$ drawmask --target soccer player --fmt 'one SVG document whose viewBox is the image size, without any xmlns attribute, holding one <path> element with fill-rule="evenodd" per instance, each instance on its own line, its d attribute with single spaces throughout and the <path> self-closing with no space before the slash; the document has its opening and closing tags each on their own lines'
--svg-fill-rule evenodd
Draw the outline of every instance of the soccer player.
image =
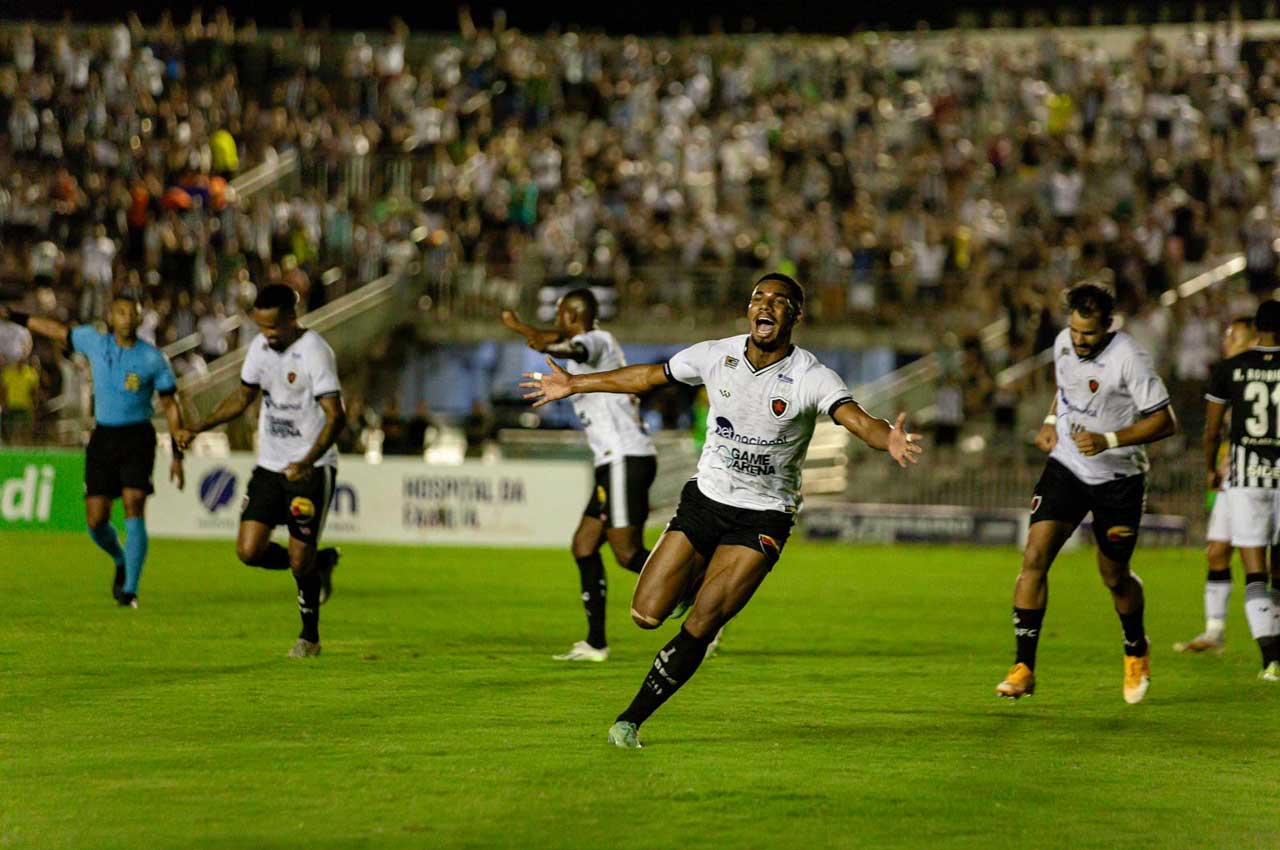
<svg viewBox="0 0 1280 850">
<path fill-rule="evenodd" d="M 1142 701 L 1150 684 L 1149 647 L 1143 623 L 1144 599 L 1142 582 L 1130 567 L 1144 507 L 1147 460 L 1143 446 L 1174 434 L 1177 428 L 1167 390 L 1153 368 L 1150 358 L 1127 333 L 1110 331 L 1115 299 L 1108 287 L 1085 283 L 1067 292 L 1068 325 L 1054 341 L 1056 393 L 1035 442 L 1050 456 L 1033 493 L 1028 537 L 1013 597 L 1013 619 L 1017 647 L 1016 662 L 995 691 L 1002 696 L 1016 699 L 1034 692 L 1036 652 L 1047 602 L 1049 567 L 1087 513 L 1092 512 L 1099 572 L 1114 601 L 1124 635 L 1123 697 L 1130 705 Z"/>
<path fill-rule="evenodd" d="M 639 574 L 648 556 L 643 539 L 644 525 L 649 513 L 649 489 L 656 476 L 655 447 L 639 417 L 637 399 L 631 395 L 590 395 L 574 397 L 571 404 L 585 431 L 594 458 L 595 485 L 570 546 L 578 568 L 588 627 L 587 638 L 574 644 L 566 653 L 554 656 L 555 660 L 603 662 L 610 656 L 605 630 L 607 582 L 600 550 L 606 539 L 620 567 Z M 508 310 L 501 315 L 504 326 L 525 338 L 532 349 L 566 360 L 569 374 L 589 374 L 622 368 L 627 365 L 621 346 L 612 334 L 595 326 L 600 307 L 590 289 L 578 289 L 565 294 L 557 305 L 554 330 L 540 330 L 521 322 L 517 314 Z"/>
<path fill-rule="evenodd" d="M 89 359 L 93 385 L 95 426 L 85 453 L 85 498 L 86 520 L 91 538 L 112 560 L 114 567 L 112 594 L 121 608 L 137 608 L 139 583 L 148 551 L 148 536 L 145 519 L 145 502 L 154 489 L 152 482 L 157 437 L 151 422 L 154 395 L 158 395 L 172 436 L 183 428 L 174 374 L 162 351 L 136 336 L 141 319 L 140 303 L 125 295 L 117 295 L 110 303 L 107 319 L 110 333 L 102 333 L 87 324 L 71 328 L 54 320 L 0 307 L 0 318 L 28 327 L 29 331 L 70 347 Z M 110 518 L 112 503 L 119 498 L 124 506 L 126 538 L 123 548 Z M 181 449 L 175 445 L 169 475 L 180 489 L 185 485 Z"/>
<path fill-rule="evenodd" d="M 1280 344 L 1280 302 L 1269 300 L 1260 305 L 1255 318 L 1256 343 L 1251 348 L 1214 366 L 1208 390 L 1204 447 L 1209 485 L 1214 488 L 1219 482 L 1217 452 L 1222 436 L 1224 416 L 1230 410 L 1229 467 L 1226 496 L 1230 501 L 1231 544 L 1239 549 L 1245 572 L 1245 611 L 1250 630 L 1260 649 L 1263 669 L 1259 677 L 1267 681 L 1280 681 L 1280 583 L 1280 565 L 1272 561 L 1272 590 L 1268 595 L 1267 548 L 1280 544 Z"/>
<path fill-rule="evenodd" d="M 1174 643 L 1175 651 L 1189 653 L 1222 652 L 1228 606 L 1232 588 L 1230 565 L 1232 556 L 1230 503 L 1225 494 L 1231 454 L 1221 444 L 1216 450 L 1218 487 L 1209 489 L 1213 499 L 1207 530 L 1207 548 L 1208 573 L 1204 592 L 1205 630 L 1189 641 Z M 1249 349 L 1254 344 L 1254 325 L 1252 317 L 1239 317 L 1229 325 L 1223 337 L 1222 348 L 1224 359 L 1229 359 Z"/>
<path fill-rule="evenodd" d="M 258 461 L 248 486 L 247 501 L 242 513 L 236 546 L 237 555 L 244 564 L 271 570 L 291 570 L 296 581 L 302 630 L 288 657 L 313 657 L 320 654 L 319 607 L 331 593 L 331 576 L 340 554 L 334 549 L 317 550 L 335 486 L 337 454 L 334 444 L 345 423 L 345 413 L 333 350 L 317 332 L 301 328 L 296 321 L 297 295 L 282 283 L 265 286 L 255 299 L 252 319 L 260 331 L 251 342 L 241 372 L 241 386 L 219 404 L 210 416 L 179 434 L 179 444 L 186 447 L 197 434 L 236 419 L 261 395 L 258 431 Z M 269 540 L 273 529 L 284 523 L 289 530 L 288 549 Z"/>
<path fill-rule="evenodd" d="M 904 431 L 905 413 L 894 424 L 874 418 L 852 399 L 842 379 L 807 351 L 792 344 L 792 332 L 804 313 L 804 290 L 794 279 L 774 272 L 759 279 L 751 294 L 747 312 L 749 334 L 699 343 L 681 351 L 663 365 L 640 365 L 590 374 L 571 375 L 548 358 L 551 373 L 530 372 L 521 384 L 536 407 L 570 395 L 600 392 L 634 394 L 674 381 L 708 387 L 709 409 L 706 440 L 695 477 L 684 486 L 677 512 L 645 564 L 631 603 L 631 618 L 643 629 L 659 628 L 687 591 L 700 582 L 690 611 L 676 636 L 659 652 L 637 695 L 609 730 L 608 740 L 618 747 L 639 748 L 638 728 L 696 672 L 718 630 L 743 608 L 778 561 L 801 504 L 801 466 L 819 414 L 827 414 L 873 448 L 886 451 L 904 468 L 922 451 L 917 436 Z"/>
</svg>

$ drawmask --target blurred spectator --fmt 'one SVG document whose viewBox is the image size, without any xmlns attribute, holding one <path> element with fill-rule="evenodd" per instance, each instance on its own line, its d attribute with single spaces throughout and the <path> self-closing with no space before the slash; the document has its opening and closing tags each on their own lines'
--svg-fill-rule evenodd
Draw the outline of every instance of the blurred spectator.
<svg viewBox="0 0 1280 850">
<path fill-rule="evenodd" d="M 32 439 L 41 378 L 33 357 L 26 361 L 5 364 L 0 372 L 0 416 L 3 422 L 3 438 L 6 443 L 21 445 L 29 444 Z"/>
</svg>

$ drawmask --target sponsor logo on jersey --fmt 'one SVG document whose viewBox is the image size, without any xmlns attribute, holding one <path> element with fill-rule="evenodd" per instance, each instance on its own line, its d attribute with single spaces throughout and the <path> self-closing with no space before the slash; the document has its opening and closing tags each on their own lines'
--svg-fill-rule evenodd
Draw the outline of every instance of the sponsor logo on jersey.
<svg viewBox="0 0 1280 850">
<path fill-rule="evenodd" d="M 1032 514 L 1036 513 L 1042 502 L 1042 497 L 1038 494 L 1033 496 L 1031 503 L 1031 512 Z"/>
<path fill-rule="evenodd" d="M 124 382 L 124 388 L 128 391 L 135 392 L 139 390 L 141 386 L 141 380 L 139 374 L 132 372 L 126 374 Z"/>
<path fill-rule="evenodd" d="M 301 522 L 309 521 L 315 514 L 315 506 L 311 499 L 304 497 L 296 497 L 291 500 L 289 508 L 291 515 L 297 520 Z"/>
<path fill-rule="evenodd" d="M 291 385 L 295 382 L 297 377 L 297 373 L 291 370 L 287 375 L 287 380 Z"/>
<path fill-rule="evenodd" d="M 778 380 L 783 383 L 790 384 L 794 384 L 794 380 L 790 376 L 786 375 L 779 375 Z"/>
<path fill-rule="evenodd" d="M 776 466 L 770 453 L 759 453 L 722 445 L 715 448 L 717 453 L 728 470 L 754 476 L 776 475 Z"/>
<path fill-rule="evenodd" d="M 739 363 L 739 359 L 729 355 L 726 355 L 724 362 L 725 367 L 730 368 L 737 368 Z"/>
<path fill-rule="evenodd" d="M 271 416 L 267 416 L 266 429 L 270 436 L 280 438 L 298 438 L 302 436 L 300 431 L 295 424 L 293 420 Z"/>
<path fill-rule="evenodd" d="M 213 514 L 230 504 L 233 498 L 237 482 L 237 477 L 232 470 L 225 467 L 218 466 L 207 472 L 201 479 L 198 489 L 200 502 L 207 511 Z"/>
<path fill-rule="evenodd" d="M 1099 382 L 1097 378 L 1090 378 L 1088 381 L 1088 387 L 1092 393 L 1096 393 L 1099 388 Z"/>
<path fill-rule="evenodd" d="M 1106 530 L 1107 539 L 1111 542 L 1118 543 L 1124 540 L 1136 536 L 1136 531 L 1132 527 L 1126 526 L 1112 526 Z"/>
<path fill-rule="evenodd" d="M 770 401 L 770 408 L 771 412 L 775 417 L 780 418 L 785 414 L 789 406 L 788 400 L 784 398 L 774 396 Z"/>
<path fill-rule="evenodd" d="M 728 398 L 732 397 L 730 391 L 722 388 L 718 390 L 721 397 Z"/>
<path fill-rule="evenodd" d="M 718 437 L 746 445 L 775 446 L 787 445 L 788 441 L 787 436 L 780 436 L 770 439 L 746 435 L 737 433 L 731 421 L 724 417 L 717 416 L 715 420 L 715 433 Z"/>
</svg>

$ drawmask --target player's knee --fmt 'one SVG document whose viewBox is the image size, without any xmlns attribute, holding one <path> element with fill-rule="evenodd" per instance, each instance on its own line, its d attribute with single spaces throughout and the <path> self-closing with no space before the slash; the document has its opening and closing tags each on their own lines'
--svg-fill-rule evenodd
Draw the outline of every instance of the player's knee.
<svg viewBox="0 0 1280 850">
<path fill-rule="evenodd" d="M 1136 578 L 1131 572 L 1127 564 L 1099 565 L 1099 572 L 1104 585 L 1114 593 L 1126 593 Z"/>
<path fill-rule="evenodd" d="M 570 546 L 572 557 L 576 560 L 580 560 L 591 557 L 597 550 L 592 544 L 586 541 L 581 541 L 575 538 Z"/>
<path fill-rule="evenodd" d="M 248 542 L 238 541 L 236 547 L 237 558 L 245 565 L 252 566 L 256 565 L 262 554 L 262 548 L 255 546 Z"/>
<path fill-rule="evenodd" d="M 1048 571 L 1049 560 L 1047 551 L 1037 548 L 1028 548 L 1024 553 L 1022 572 L 1037 577 L 1042 577 Z"/>
<path fill-rule="evenodd" d="M 654 617 L 647 614 L 632 607 L 630 611 L 631 616 L 636 625 L 643 629 L 650 630 L 655 629 L 661 626 L 663 622 L 663 618 Z"/>
</svg>

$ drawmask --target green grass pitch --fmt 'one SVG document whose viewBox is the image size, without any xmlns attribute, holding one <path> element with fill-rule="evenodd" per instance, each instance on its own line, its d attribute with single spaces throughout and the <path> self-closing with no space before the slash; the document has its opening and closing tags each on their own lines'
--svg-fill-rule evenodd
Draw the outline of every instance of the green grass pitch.
<svg viewBox="0 0 1280 850">
<path fill-rule="evenodd" d="M 1086 551 L 1064 556 L 1054 570 L 1036 697 L 1013 704 L 992 695 L 1011 661 L 1010 588 L 1020 556 L 1011 550 L 814 545 L 797 541 L 727 636 L 724 650 L 643 728 L 644 751 L 610 749 L 604 735 L 675 625 L 650 634 L 636 629 L 625 615 L 634 578 L 610 565 L 612 659 L 604 665 L 564 665 L 550 659 L 584 633 L 575 570 L 567 552 L 348 546 L 322 619 L 324 656 L 311 662 L 285 659 L 298 627 L 291 579 L 237 565 L 231 543 L 153 541 L 139 611 L 117 610 L 108 595 L 110 569 L 85 536 L 0 534 L 0 848 L 238 848 L 926 848 L 1277 848 L 1275 733 L 1280 687 L 1259 682 L 1236 585 L 1225 657 L 1178 657 L 1169 647 L 1201 626 L 1202 557 L 1196 551 L 1139 550 L 1136 567 L 1146 580 L 1154 682 L 1144 705 L 1122 703 L 1120 627 Z"/>
</svg>

